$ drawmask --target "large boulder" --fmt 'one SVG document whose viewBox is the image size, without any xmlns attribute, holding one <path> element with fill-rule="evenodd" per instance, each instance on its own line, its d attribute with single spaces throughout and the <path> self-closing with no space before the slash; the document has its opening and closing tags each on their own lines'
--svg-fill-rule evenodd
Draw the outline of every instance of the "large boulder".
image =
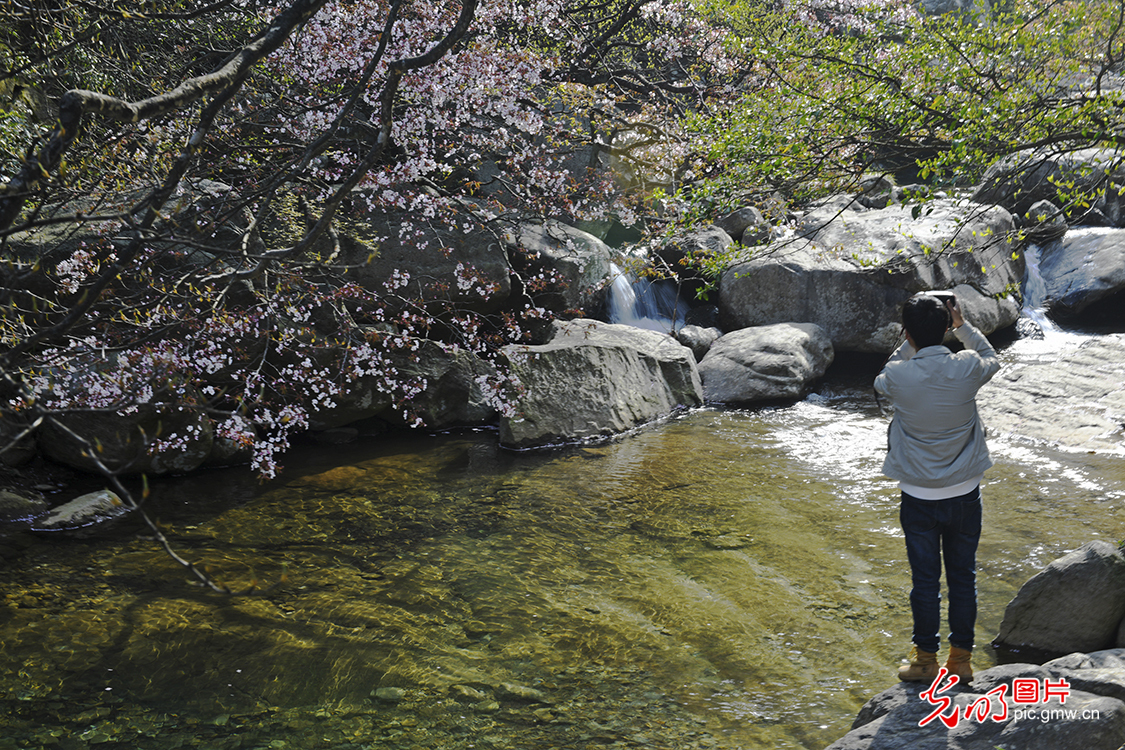
<svg viewBox="0 0 1125 750">
<path fill-rule="evenodd" d="M 810 383 L 822 376 L 835 357 L 827 334 L 818 325 L 806 323 L 783 323 L 767 326 L 745 328 L 723 335 L 710 349 L 699 365 L 705 401 L 732 404 L 744 404 L 766 400 L 798 398 L 804 394 Z"/>
<path fill-rule="evenodd" d="M 1067 316 L 1079 315 L 1091 307 L 1125 291 L 1125 229 L 1089 228 L 1071 229 L 1060 239 L 1041 246 L 1039 269 L 1045 285 L 1046 305 L 1052 314 Z"/>
<path fill-rule="evenodd" d="M 1016 214 L 1023 215 L 1037 202 L 1047 200 L 1062 208 L 1064 213 L 1076 220 L 1093 211 L 1099 220 L 1121 227 L 1125 221 L 1125 199 L 1120 190 L 1125 183 L 1125 154 L 1106 148 L 1089 148 L 1063 153 L 1052 151 L 1023 151 L 1000 159 L 987 169 L 980 184 L 972 195 L 972 200 L 982 203 L 999 205 Z M 1087 200 L 1076 205 L 1072 197 L 1083 192 L 1088 194 Z"/>
<path fill-rule="evenodd" d="M 136 474 L 184 473 L 199 468 L 211 453 L 214 435 L 213 424 L 205 410 L 205 400 L 193 385 L 173 382 L 171 374 L 163 373 L 151 362 L 142 357 L 139 361 L 124 354 L 75 358 L 65 367 L 57 367 L 41 374 L 50 393 L 44 398 L 60 410 L 38 428 L 37 443 L 42 454 L 62 464 L 90 472 L 109 471 Z M 153 372 L 138 372 L 147 367 Z"/>
<path fill-rule="evenodd" d="M 666 334 L 586 319 L 579 319 L 556 324 L 557 333 L 548 344 L 535 346 L 510 346 L 505 349 L 514 386 L 510 394 L 512 414 L 500 417 L 500 444 L 512 448 L 527 448 L 618 434 L 681 409 L 702 403 L 702 389 L 693 353 Z"/>
<path fill-rule="evenodd" d="M 1024 584 L 1006 609 L 995 645 L 1011 648 L 1029 648 L 1042 652 L 1060 654 L 1101 650 L 1115 645 L 1119 625 L 1125 617 L 1125 554 L 1114 545 L 1103 540 L 1095 540 L 1054 561 Z"/>
<path fill-rule="evenodd" d="M 541 223 L 524 222 L 508 227 L 502 235 L 504 246 L 512 257 L 512 264 L 534 290 L 536 276 L 547 283 L 547 291 L 536 293 L 536 303 L 555 312 L 588 310 L 598 305 L 607 282 L 612 278 L 611 264 L 617 253 L 604 242 L 592 234 L 554 220 Z"/>
<path fill-rule="evenodd" d="M 693 275 L 687 272 L 687 267 L 694 262 L 706 259 L 727 251 L 734 241 L 726 229 L 716 225 L 711 225 L 673 236 L 660 245 L 656 250 L 655 254 L 668 269 L 679 274 Z M 738 226 L 734 223 L 729 223 L 732 229 Z M 730 221 L 736 222 L 737 218 Z"/>
<path fill-rule="evenodd" d="M 511 292 L 511 270 L 503 235 L 506 230 L 503 226 L 477 226 L 467 233 L 451 230 L 440 225 L 421 221 L 412 214 L 369 217 L 366 232 L 342 231 L 339 238 L 339 251 L 335 261 L 347 270 L 348 278 L 383 298 L 389 304 L 394 304 L 394 295 L 442 306 L 451 304 L 480 312 L 495 312 L 506 303 Z"/>
<path fill-rule="evenodd" d="M 491 422 L 496 416 L 495 398 L 496 368 L 465 348 L 453 348 L 428 340 L 419 340 L 418 349 L 409 355 L 395 354 L 391 358 L 400 377 L 411 378 L 422 384 L 421 390 L 411 398 L 406 411 L 388 410 L 380 415 L 389 422 L 413 425 L 438 430 L 456 426 L 479 425 Z"/>
<path fill-rule="evenodd" d="M 931 686 L 918 683 L 899 683 L 871 699 L 860 711 L 851 731 L 825 750 L 994 750 L 998 748 L 1050 748 L 1054 750 L 1118 750 L 1125 739 L 1125 651 L 1118 650 L 1089 654 L 1074 654 L 1040 666 L 1028 664 L 1003 665 L 978 673 L 970 685 L 938 690 L 933 703 L 921 694 Z M 1035 701 L 1023 694 L 1020 702 L 1015 701 L 1014 680 L 1023 680 L 1026 687 L 1035 686 Z M 942 713 L 953 727 L 935 717 L 922 726 L 918 726 L 941 706 L 943 697 L 951 700 Z M 1003 698 L 985 694 L 1004 685 Z M 1048 680 L 1052 686 L 1050 699 L 1043 700 Z M 1063 679 L 1070 687 L 1060 686 Z"/>
<path fill-rule="evenodd" d="M 85 471 L 98 473 L 101 469 L 93 454 L 110 471 L 132 474 L 160 474 L 189 472 L 201 466 L 211 453 L 213 440 L 213 424 L 202 407 L 193 404 L 203 403 L 201 397 L 193 399 L 157 400 L 139 405 L 132 409 L 113 412 L 98 411 L 74 411 L 56 416 L 44 423 L 38 434 L 39 448 L 44 455 L 62 464 Z"/>
<path fill-rule="evenodd" d="M 462 425 L 477 425 L 490 422 L 496 414 L 491 383 L 495 382 L 495 368 L 466 349 L 450 347 L 428 339 L 413 339 L 411 346 L 386 354 L 386 370 L 366 374 L 351 381 L 343 392 L 333 397 L 330 406 L 310 404 L 309 422 L 312 429 L 319 431 L 329 430 L 374 417 L 378 417 L 392 423 L 436 429 L 442 429 Z M 404 406 L 395 406 L 399 389 L 390 386 L 387 379 L 392 376 L 396 383 L 411 384 L 416 391 Z M 335 349 L 335 361 L 340 367 L 351 354 L 345 347 Z"/>
<path fill-rule="evenodd" d="M 1024 273 L 1024 257 L 1014 246 L 1015 227 L 1011 215 L 1000 207 L 983 208 L 951 199 L 937 199 L 924 207 L 894 204 L 881 209 L 868 209 L 847 197 L 827 203 L 803 217 L 797 237 L 774 241 L 724 271 L 720 281 L 720 309 L 725 330 L 787 322 L 813 322 L 826 330 L 836 351 L 892 352 L 901 330 L 901 303 L 920 290 L 954 288 L 965 309 L 966 319 L 987 334 L 1016 322 L 1021 307 L 1011 292 L 1018 287 Z"/>
</svg>

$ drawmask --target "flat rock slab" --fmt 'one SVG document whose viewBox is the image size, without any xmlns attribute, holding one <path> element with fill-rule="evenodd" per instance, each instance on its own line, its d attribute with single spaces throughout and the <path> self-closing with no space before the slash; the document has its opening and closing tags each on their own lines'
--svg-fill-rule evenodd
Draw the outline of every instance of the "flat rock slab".
<svg viewBox="0 0 1125 750">
<path fill-rule="evenodd" d="M 1125 386 L 1125 335 L 1117 334 L 1075 339 L 1041 361 L 1028 361 L 1006 367 L 981 389 L 976 399 L 990 436 L 1007 435 L 1051 442 L 1067 449 L 1102 451 L 1125 453 Z"/>
<path fill-rule="evenodd" d="M 45 517 L 32 526 L 33 531 L 83 533 L 95 527 L 117 519 L 126 514 L 128 509 L 114 492 L 106 489 L 83 495 L 55 508 Z"/>
</svg>

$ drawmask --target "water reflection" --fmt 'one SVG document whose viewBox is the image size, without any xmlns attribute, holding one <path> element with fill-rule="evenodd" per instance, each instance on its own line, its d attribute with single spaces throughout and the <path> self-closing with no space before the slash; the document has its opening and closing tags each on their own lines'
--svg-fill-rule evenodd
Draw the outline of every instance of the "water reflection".
<svg viewBox="0 0 1125 750">
<path fill-rule="evenodd" d="M 283 480 L 258 488 L 240 472 L 220 472 L 157 486 L 152 503 L 181 549 L 233 584 L 289 580 L 260 596 L 229 599 L 194 590 L 153 545 L 128 533 L 84 542 L 43 541 L 9 568 L 0 644 L 0 695 L 9 709 L 0 734 L 38 742 L 46 731 L 128 744 L 152 736 L 155 748 L 205 736 L 217 747 L 264 747 L 279 739 L 294 747 L 340 746 L 543 747 L 550 745 L 646 747 L 819 748 L 845 732 L 862 701 L 890 684 L 909 637 L 908 576 L 897 520 L 897 490 L 879 474 L 887 427 L 865 388 L 829 383 L 816 395 L 791 407 L 743 411 L 701 410 L 614 443 L 518 455 L 497 450 L 493 433 L 482 432 L 311 450 L 294 457 Z M 998 464 L 989 474 L 981 561 L 979 641 L 988 642 L 1017 587 L 1050 559 L 1095 537 L 1120 534 L 1125 477 L 1109 457 L 1055 453 L 1047 446 L 999 440 L 992 443 Z"/>
</svg>

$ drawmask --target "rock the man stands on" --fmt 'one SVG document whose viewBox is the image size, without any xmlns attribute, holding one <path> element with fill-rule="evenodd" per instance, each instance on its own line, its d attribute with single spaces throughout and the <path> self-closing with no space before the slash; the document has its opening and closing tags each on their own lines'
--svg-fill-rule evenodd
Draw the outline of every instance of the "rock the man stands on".
<svg viewBox="0 0 1125 750">
<path fill-rule="evenodd" d="M 902 315 L 906 341 L 897 349 L 875 381 L 875 389 L 894 406 L 883 472 L 899 482 L 901 493 L 900 514 L 912 576 L 913 647 L 907 665 L 899 668 L 899 678 L 908 681 L 932 681 L 939 671 L 941 570 L 944 556 L 949 603 L 948 610 L 951 652 L 945 667 L 964 684 L 972 679 L 971 661 L 977 608 L 975 562 L 982 517 L 980 486 L 984 471 L 992 465 L 975 399 L 977 392 L 1001 368 L 994 350 L 983 334 L 964 321 L 955 297 L 944 303 L 936 296 L 916 295 L 905 303 Z M 949 329 L 966 348 L 955 353 L 942 344 Z"/>
</svg>

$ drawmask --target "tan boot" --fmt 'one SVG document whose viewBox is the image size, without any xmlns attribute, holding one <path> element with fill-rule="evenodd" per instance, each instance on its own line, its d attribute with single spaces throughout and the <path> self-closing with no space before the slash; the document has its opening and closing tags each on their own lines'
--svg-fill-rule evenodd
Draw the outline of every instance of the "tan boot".
<svg viewBox="0 0 1125 750">
<path fill-rule="evenodd" d="M 960 685 L 966 685 L 973 680 L 973 672 L 971 664 L 972 650 L 952 646 L 945 668 L 949 671 L 951 675 L 957 675 L 960 679 Z"/>
<path fill-rule="evenodd" d="M 923 681 L 932 682 L 939 672 L 936 653 L 921 651 L 914 645 L 909 655 L 909 664 L 899 668 L 898 673 L 899 679 L 903 681 Z"/>
</svg>

